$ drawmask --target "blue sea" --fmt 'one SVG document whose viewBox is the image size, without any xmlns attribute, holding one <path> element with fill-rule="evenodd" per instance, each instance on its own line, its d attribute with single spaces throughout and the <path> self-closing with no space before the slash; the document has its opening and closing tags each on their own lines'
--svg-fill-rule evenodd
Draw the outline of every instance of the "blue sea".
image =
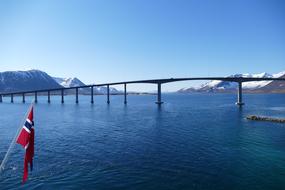
<svg viewBox="0 0 285 190">
<path fill-rule="evenodd" d="M 47 104 L 47 97 L 39 97 L 39 101 L 34 107 L 35 131 L 35 148 L 34 169 L 30 174 L 27 182 L 22 184 L 24 150 L 20 146 L 16 145 L 7 163 L 5 171 L 0 174 L 0 189 L 89 189 L 160 190 L 175 189 L 173 190 L 210 189 L 240 190 L 249 189 L 285 189 L 285 124 L 245 120 L 246 116 L 252 114 L 279 117 L 285 117 L 285 94 L 244 94 L 245 107 L 239 108 L 235 105 L 236 99 L 236 94 L 163 94 L 164 105 L 158 107 L 155 103 L 156 96 L 146 95 L 137 96 L 133 95 L 128 96 L 128 105 L 123 105 L 123 96 L 111 96 L 111 104 L 106 104 L 106 96 L 95 96 L 94 105 L 90 104 L 90 96 L 79 96 L 79 104 L 75 104 L 75 96 L 65 96 L 65 103 L 61 105 L 59 96 L 52 97 L 51 104 Z M 9 98 L 4 98 L 4 103 L 0 103 L 0 160 L 2 160 L 30 104 L 23 104 L 20 97 L 15 97 L 13 104 L 9 103 Z M 27 103 L 32 98 L 26 97 Z"/>
</svg>

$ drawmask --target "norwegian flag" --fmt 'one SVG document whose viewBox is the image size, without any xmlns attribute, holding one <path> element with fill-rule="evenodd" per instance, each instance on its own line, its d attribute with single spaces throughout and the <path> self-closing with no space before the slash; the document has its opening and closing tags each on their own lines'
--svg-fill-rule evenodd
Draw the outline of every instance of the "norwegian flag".
<svg viewBox="0 0 285 190">
<path fill-rule="evenodd" d="M 24 147 L 26 151 L 25 155 L 24 166 L 23 183 L 24 182 L 27 180 L 28 176 L 28 165 L 30 162 L 30 166 L 31 172 L 33 167 L 34 148 L 34 130 L 33 125 L 34 127 L 33 114 L 33 106 L 30 111 L 23 127 L 17 139 L 17 143 L 23 146 L 23 149 Z"/>
</svg>

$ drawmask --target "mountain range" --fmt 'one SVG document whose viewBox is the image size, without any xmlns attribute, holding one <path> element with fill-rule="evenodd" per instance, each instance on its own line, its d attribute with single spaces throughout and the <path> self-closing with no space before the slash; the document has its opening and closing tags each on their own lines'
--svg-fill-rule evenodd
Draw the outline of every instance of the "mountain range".
<svg viewBox="0 0 285 190">
<path fill-rule="evenodd" d="M 185 88 L 178 90 L 179 93 L 183 93 L 202 92 L 235 92 L 238 86 L 239 85 L 235 82 L 223 81 L 213 80 L 203 84 L 198 87 L 191 87 Z M 250 93 L 285 93 L 285 82 L 283 81 L 254 81 L 250 82 L 244 82 L 242 85 L 244 91 Z M 227 76 L 230 77 L 242 77 L 247 78 L 251 77 L 262 78 L 285 78 L 285 71 L 275 74 L 264 73 L 256 74 L 238 74 Z"/>
<path fill-rule="evenodd" d="M 27 71 L 12 71 L 0 72 L 0 92 L 25 91 L 40 89 L 55 88 L 59 88 L 63 87 L 59 84 L 51 77 L 46 73 L 41 71 L 35 70 L 31 70 Z"/>
<path fill-rule="evenodd" d="M 86 85 L 76 77 L 72 78 L 67 78 L 53 77 L 49 75 L 45 72 L 38 70 L 29 70 L 27 71 L 12 71 L 0 72 L 0 92 L 6 92 L 25 91 L 47 89 L 52 89 L 65 87 L 66 88 L 71 87 L 82 86 Z M 177 91 L 180 93 L 205 92 L 236 92 L 237 87 L 237 83 L 233 82 L 213 80 L 205 83 L 196 88 L 192 87 L 184 88 Z M 255 81 L 251 82 L 243 82 L 243 88 L 245 92 L 254 93 L 285 93 L 285 82 L 281 81 Z M 285 71 L 275 74 L 264 73 L 256 74 L 236 74 L 227 77 L 242 77 L 273 78 L 285 78 Z M 101 87 L 94 87 L 94 94 L 107 94 L 107 88 L 103 86 Z M 86 88 L 84 89 L 79 89 L 79 92 L 85 94 L 90 94 L 90 89 Z M 117 94 L 122 93 L 114 88 L 110 87 L 110 94 Z M 74 90 L 68 90 L 67 93 L 74 93 Z"/>
<path fill-rule="evenodd" d="M 0 72 L 0 92 L 4 92 L 27 91 L 34 90 L 49 89 L 53 89 L 65 87 L 66 88 L 71 87 L 82 86 L 86 85 L 76 77 L 72 78 L 67 78 L 53 77 L 49 75 L 45 72 L 38 70 L 29 70 L 27 71 L 12 71 Z M 94 94 L 107 94 L 107 88 L 105 87 L 94 87 Z M 117 89 L 110 87 L 110 93 L 114 94 L 121 93 Z M 79 93 L 84 93 L 86 94 L 91 92 L 87 87 L 86 89 L 80 89 Z"/>
<path fill-rule="evenodd" d="M 77 78 L 75 77 L 71 78 L 67 78 L 53 77 L 53 78 L 57 83 L 66 88 L 71 87 L 83 86 L 87 84 L 85 84 Z M 94 89 L 93 89 L 95 94 L 107 94 L 107 87 L 103 86 L 101 87 L 94 87 Z M 109 89 L 111 94 L 117 94 L 121 92 L 116 89 L 117 88 L 110 87 Z M 87 88 L 81 88 L 83 89 L 79 89 L 79 92 L 86 94 L 89 94 L 90 92 L 91 91 Z"/>
</svg>

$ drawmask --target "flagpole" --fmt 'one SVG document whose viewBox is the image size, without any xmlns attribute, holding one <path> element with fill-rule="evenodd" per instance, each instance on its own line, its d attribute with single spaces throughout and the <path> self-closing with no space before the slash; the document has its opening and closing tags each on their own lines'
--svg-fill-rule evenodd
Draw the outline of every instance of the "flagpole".
<svg viewBox="0 0 285 190">
<path fill-rule="evenodd" d="M 6 162 L 7 162 L 11 152 L 14 147 L 16 143 L 15 143 L 23 126 L 25 121 L 26 121 L 26 119 L 34 104 L 35 100 L 33 100 L 22 121 L 21 122 L 20 126 L 17 131 L 16 134 L 13 139 L 8 149 L 7 153 L 6 153 L 2 162 L 0 166 L 0 172 L 1 174 L 3 170 L 4 172 Z"/>
</svg>

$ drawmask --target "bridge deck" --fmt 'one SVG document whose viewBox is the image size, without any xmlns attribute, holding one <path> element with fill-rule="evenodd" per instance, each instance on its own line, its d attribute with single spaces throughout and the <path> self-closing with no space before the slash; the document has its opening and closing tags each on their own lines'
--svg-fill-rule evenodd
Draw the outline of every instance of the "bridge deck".
<svg viewBox="0 0 285 190">
<path fill-rule="evenodd" d="M 79 103 L 78 96 L 78 89 L 83 88 L 90 88 L 91 96 L 91 103 L 94 104 L 93 95 L 94 95 L 93 90 L 94 87 L 107 86 L 107 103 L 110 104 L 110 86 L 115 85 L 124 85 L 124 103 L 127 104 L 127 90 L 126 88 L 127 84 L 136 84 L 140 83 L 155 84 L 157 85 L 157 99 L 156 103 L 160 106 L 163 102 L 161 100 L 161 85 L 165 83 L 175 82 L 182 81 L 205 80 L 216 80 L 223 81 L 238 82 L 238 88 L 237 93 L 238 91 L 237 105 L 240 106 L 245 105 L 242 101 L 242 82 L 261 81 L 285 81 L 285 78 L 255 78 L 233 77 L 194 77 L 192 78 L 178 78 L 160 79 L 144 80 L 130 81 L 110 83 L 98 84 L 94 84 L 74 87 L 64 88 L 44 89 L 24 91 L 0 93 L 0 102 L 3 102 L 2 97 L 11 95 L 11 103 L 15 102 L 13 101 L 14 95 L 23 95 L 22 100 L 25 104 L 25 94 L 34 93 L 35 98 L 35 102 L 37 102 L 37 97 L 38 93 L 44 92 L 48 92 L 48 103 L 50 103 L 50 92 L 55 91 L 60 91 L 61 97 L 61 103 L 64 103 L 64 91 L 67 90 L 75 89 L 76 101 L 74 102 Z"/>
<path fill-rule="evenodd" d="M 183 81 L 204 80 L 218 80 L 222 81 L 239 82 L 263 81 L 285 81 L 285 78 L 254 78 L 234 77 L 194 77 L 192 78 L 177 78 L 161 79 L 141 80 L 132 81 L 118 82 L 111 83 L 95 84 L 86 85 L 82 86 L 63 88 L 44 89 L 34 90 L 22 91 L 10 92 L 0 93 L 2 96 L 14 94 L 14 95 L 19 94 L 23 94 L 39 92 L 46 92 L 57 91 L 74 89 L 85 88 L 97 87 L 104 86 L 123 85 L 124 84 L 137 84 L 141 83 L 150 84 L 162 84 L 166 83 Z"/>
</svg>

